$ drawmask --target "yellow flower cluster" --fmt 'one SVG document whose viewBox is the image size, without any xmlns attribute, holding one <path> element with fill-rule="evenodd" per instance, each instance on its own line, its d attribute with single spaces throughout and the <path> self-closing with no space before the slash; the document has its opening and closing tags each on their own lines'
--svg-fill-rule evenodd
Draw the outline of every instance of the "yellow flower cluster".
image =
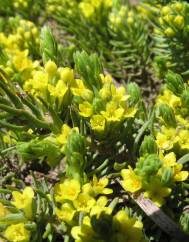
<svg viewBox="0 0 189 242">
<path fill-rule="evenodd" d="M 116 215 L 112 216 L 113 209 L 107 205 L 109 201 L 105 195 L 111 194 L 113 191 L 105 186 L 109 185 L 108 184 L 108 179 L 104 177 L 98 180 L 96 176 L 94 176 L 92 182 L 87 183 L 81 186 L 77 180 L 71 179 L 66 179 L 62 182 L 55 185 L 54 192 L 55 196 L 55 200 L 57 204 L 56 213 L 59 219 L 69 225 L 72 237 L 74 238 L 75 242 L 85 242 L 89 241 L 100 242 L 103 238 L 109 241 L 115 242 L 123 242 L 121 241 L 129 242 L 133 241 L 140 242 L 145 241 L 144 238 L 143 231 L 142 233 L 143 226 L 142 222 L 133 217 L 129 217 L 129 215 L 123 210 L 119 211 Z M 112 218 L 109 220 L 111 224 L 107 224 L 107 231 L 103 231 L 98 229 L 98 222 L 100 227 L 104 221 L 104 224 L 108 222 L 107 217 Z M 79 225 L 79 218 L 81 213 L 84 214 L 82 220 Z M 106 233 L 110 230 L 110 235 Z"/>
<path fill-rule="evenodd" d="M 161 12 L 161 16 L 159 19 L 159 23 L 163 31 L 165 37 L 172 38 L 178 35 L 178 38 L 181 34 L 182 35 L 184 36 L 184 32 L 187 31 L 188 26 L 187 24 L 188 22 L 187 5 L 185 2 L 176 2 L 162 7 Z"/>
<path fill-rule="evenodd" d="M 130 167 L 130 165 L 128 169 L 123 169 L 121 173 L 123 179 L 121 182 L 121 184 L 126 191 L 133 193 L 140 192 L 144 192 L 144 196 L 151 199 L 157 206 L 161 207 L 165 202 L 165 198 L 169 196 L 176 182 L 181 182 L 187 180 L 189 173 L 188 171 L 183 171 L 183 165 L 176 162 L 176 155 L 172 152 L 164 155 L 160 152 L 160 164 L 157 169 L 153 168 L 153 164 L 156 162 L 155 157 L 151 157 L 151 166 L 149 162 L 143 162 L 143 167 L 142 167 L 136 164 L 135 170 Z M 147 177 L 146 174 L 150 174 L 150 177 Z M 141 162 L 142 161 L 138 161 L 138 164 Z M 145 160 L 147 158 L 141 158 Z"/>
<path fill-rule="evenodd" d="M 79 181 L 74 179 L 67 179 L 65 180 L 61 183 L 56 184 L 54 189 L 55 197 L 55 201 L 60 204 L 59 208 L 57 208 L 57 215 L 60 219 L 69 224 L 71 224 L 75 221 L 73 219 L 75 215 L 79 212 L 84 212 L 89 213 L 93 207 L 94 210 L 94 208 L 98 209 L 99 206 L 106 205 L 108 201 L 106 197 L 102 196 L 101 196 L 96 200 L 95 198 L 99 195 L 104 195 L 111 194 L 112 190 L 106 187 L 108 184 L 108 179 L 106 178 L 102 178 L 98 180 L 95 176 L 92 182 L 91 183 L 87 183 L 82 186 L 81 186 Z"/>
<path fill-rule="evenodd" d="M 123 6 L 123 4 L 119 10 L 115 9 L 111 12 L 109 16 L 110 26 L 112 29 L 116 31 L 118 27 L 123 27 L 125 25 L 131 26 L 135 23 L 136 15 L 133 10 L 129 10 L 127 6 Z"/>
<path fill-rule="evenodd" d="M 87 88 L 82 80 L 76 80 L 75 86 L 71 90 L 74 96 L 77 96 L 79 101 L 79 114 L 87 120 L 89 121 L 91 127 L 94 132 L 99 133 L 108 132 L 113 125 L 117 126 L 128 118 L 131 118 L 135 116 L 137 109 L 136 107 L 129 107 L 127 101 L 129 99 L 129 95 L 127 95 L 126 90 L 123 86 L 116 87 L 110 75 L 104 76 L 102 73 L 101 76 L 102 88 L 95 92 Z"/>
<path fill-rule="evenodd" d="M 6 225 L 5 229 L 2 233 L 2 234 L 8 241 L 13 242 L 30 242 L 31 232 L 25 228 L 25 223 L 21 222 L 17 222 L 15 217 L 12 223 L 8 220 L 8 218 L 6 222 L 6 216 L 9 215 L 13 215 L 4 205 L 0 203 L 0 219 L 5 218 L 4 222 L 0 222 L 1 225 Z M 27 187 L 22 191 L 24 192 L 20 192 L 16 191 L 12 192 L 13 201 L 11 202 L 14 207 L 24 212 L 25 220 L 26 221 L 31 221 L 33 216 L 33 206 L 34 192 L 32 188 L 31 187 Z"/>
<path fill-rule="evenodd" d="M 8 35 L 7 35 L 3 32 L 0 33 L 0 41 L 4 52 L 6 57 L 6 63 L 3 63 L 3 68 L 7 74 L 11 77 L 15 76 L 15 73 L 19 73 L 20 77 L 24 80 L 31 77 L 31 75 L 32 71 L 38 67 L 39 65 L 38 61 L 32 61 L 30 57 L 28 56 L 31 54 L 35 54 L 35 50 L 38 49 L 39 51 L 39 33 L 37 27 L 30 21 L 24 20 L 20 19 L 22 20 L 18 20 L 18 26 L 13 32 Z"/>
<path fill-rule="evenodd" d="M 73 8 L 78 7 L 78 4 L 76 0 L 47 0 L 47 12 L 50 14 L 54 14 L 58 12 L 63 12 L 66 8 L 66 10 L 68 14 L 71 13 Z"/>
<path fill-rule="evenodd" d="M 9 226 L 8 227 L 5 231 L 4 234 L 4 236 L 8 241 L 13 242 L 29 242 L 30 240 L 31 232 L 26 229 L 24 223 L 20 223 L 16 224 L 13 224 Z"/>
<path fill-rule="evenodd" d="M 14 191 L 12 194 L 13 198 L 13 202 L 12 203 L 16 208 L 21 209 L 23 210 L 25 215 L 28 219 L 32 219 L 33 214 L 32 210 L 32 206 L 34 195 L 34 193 L 31 187 L 26 187 L 23 191 L 22 193 L 18 192 L 19 191 Z"/>
<path fill-rule="evenodd" d="M 160 125 L 161 123 L 160 129 L 156 134 L 156 141 L 159 148 L 162 152 L 174 149 L 175 148 L 179 149 L 181 153 L 186 153 L 189 149 L 189 123 L 188 125 L 189 118 L 188 113 L 186 109 L 183 105 L 180 97 L 177 96 L 167 89 L 164 89 L 162 94 L 160 94 L 156 101 L 157 105 L 162 104 L 166 104 L 171 107 L 174 112 L 175 117 L 176 121 L 176 127 L 166 125 L 160 118 Z"/>
<path fill-rule="evenodd" d="M 85 17 L 88 18 L 92 17 L 98 10 L 101 10 L 111 8 L 112 4 L 112 0 L 82 0 L 79 4 L 79 8 Z"/>
<path fill-rule="evenodd" d="M 84 0 L 80 1 L 72 0 L 48 0 L 47 3 L 47 10 L 50 14 L 60 12 L 60 13 L 66 10 L 66 11 L 68 14 L 72 14 L 72 12 L 76 10 L 77 12 L 80 11 L 85 18 L 90 18 L 96 15 L 97 11 L 102 10 L 102 11 L 107 10 L 112 7 L 112 0 Z"/>
<path fill-rule="evenodd" d="M 102 238 L 107 238 L 106 242 L 107 241 L 114 242 L 134 242 L 132 241 L 140 242 L 144 242 L 146 241 L 142 232 L 143 226 L 142 222 L 133 217 L 129 217 L 128 213 L 122 209 L 113 216 L 109 211 L 104 212 L 100 211 L 93 211 L 93 208 L 90 216 L 85 215 L 81 225 L 73 227 L 71 231 L 72 236 L 75 240 L 75 242 L 97 242 L 106 241 Z M 95 231 L 94 218 L 97 226 L 101 223 L 106 222 L 108 227 L 103 231 Z M 108 217 L 110 221 L 108 225 Z"/>
<path fill-rule="evenodd" d="M 16 9 L 20 10 L 21 9 L 27 9 L 29 5 L 29 2 L 30 4 L 31 0 L 14 0 L 14 3 L 13 4 L 15 8 Z"/>
<path fill-rule="evenodd" d="M 73 83 L 74 79 L 74 74 L 72 69 L 68 68 L 58 68 L 54 62 L 52 61 L 48 61 L 45 66 L 45 68 L 40 68 L 40 70 L 33 71 L 32 76 L 33 77 L 29 79 L 25 82 L 24 86 L 24 90 L 29 93 L 34 94 L 32 95 L 41 97 L 48 102 L 53 105 L 56 99 L 58 102 L 58 108 L 62 108 L 62 105 L 67 97 L 69 100 L 69 93 L 70 87 Z"/>
</svg>

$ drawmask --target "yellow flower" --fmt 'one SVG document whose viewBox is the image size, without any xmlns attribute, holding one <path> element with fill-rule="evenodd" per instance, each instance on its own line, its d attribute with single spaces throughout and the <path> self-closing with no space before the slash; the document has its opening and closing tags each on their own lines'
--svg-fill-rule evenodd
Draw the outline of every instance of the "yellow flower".
<svg viewBox="0 0 189 242">
<path fill-rule="evenodd" d="M 11 136 L 9 135 L 3 135 L 3 142 L 6 144 L 11 144 Z"/>
<path fill-rule="evenodd" d="M 89 216 L 85 216 L 83 219 L 82 224 L 83 225 L 79 226 L 72 227 L 71 232 L 72 237 L 73 237 L 75 242 L 84 242 L 88 241 L 92 242 L 94 239 L 95 234 L 92 228 L 90 218 Z"/>
<path fill-rule="evenodd" d="M 31 70 L 33 69 L 33 65 L 32 61 L 28 58 L 28 51 L 26 50 L 24 51 L 18 51 L 16 55 L 13 55 L 12 60 L 12 62 L 15 67 L 18 71 L 22 72 L 27 69 L 31 69 Z"/>
<path fill-rule="evenodd" d="M 112 208 L 110 207 L 106 207 L 106 206 L 108 202 L 108 201 L 107 197 L 103 196 L 99 197 L 99 198 L 96 203 L 97 204 L 93 206 L 90 212 L 90 217 L 93 217 L 91 216 L 97 215 L 98 218 L 102 213 L 109 214 L 109 215 L 112 214 Z"/>
<path fill-rule="evenodd" d="M 130 166 L 129 165 L 129 169 L 123 169 L 121 172 L 122 178 L 123 176 L 123 181 L 121 181 L 121 184 L 124 189 L 129 192 L 133 193 L 139 191 L 142 187 L 142 183 L 139 176 L 138 177 Z"/>
<path fill-rule="evenodd" d="M 113 218 L 113 227 L 115 230 L 118 237 L 118 241 L 122 242 L 123 241 L 132 242 L 137 241 L 135 242 L 143 241 L 144 237 L 143 232 L 143 225 L 141 221 L 133 217 L 129 217 L 126 211 L 120 210 Z"/>
<path fill-rule="evenodd" d="M 100 74 L 100 77 L 103 84 L 108 83 L 112 83 L 112 76 L 108 74 L 109 75 L 106 75 Z"/>
<path fill-rule="evenodd" d="M 122 107 L 118 107 L 116 103 L 112 101 L 108 103 L 107 103 L 106 107 L 106 111 L 101 111 L 101 114 L 105 117 L 108 122 L 112 122 L 121 121 L 123 119 L 124 115 L 124 109 Z"/>
<path fill-rule="evenodd" d="M 48 89 L 50 93 L 50 95 L 56 98 L 56 97 L 59 98 L 63 98 L 66 93 L 68 89 L 68 88 L 65 83 L 61 80 L 59 80 L 56 85 L 57 86 L 54 86 L 50 84 L 48 84 Z"/>
<path fill-rule="evenodd" d="M 176 144 L 179 140 L 179 138 L 177 134 L 177 130 L 176 129 L 171 127 L 167 128 L 163 126 L 161 130 L 161 132 L 157 133 L 156 138 L 156 142 L 159 148 L 165 150 L 169 150 L 173 148 L 174 144 Z"/>
<path fill-rule="evenodd" d="M 61 134 L 57 136 L 57 139 L 58 143 L 62 144 L 60 145 L 65 145 L 67 142 L 68 137 L 71 131 L 71 129 L 68 125 L 64 124 L 62 127 L 61 132 Z"/>
<path fill-rule="evenodd" d="M 188 129 L 189 127 L 189 118 L 187 117 L 183 117 L 182 114 L 177 114 L 179 115 L 175 115 L 177 122 L 178 123 L 180 123 L 177 125 L 182 126 Z"/>
<path fill-rule="evenodd" d="M 129 99 L 129 95 L 126 95 L 126 91 L 124 87 L 123 86 L 116 88 L 116 87 L 112 85 L 112 90 L 111 88 L 112 93 L 112 97 L 114 101 L 119 102 L 125 102 Z"/>
<path fill-rule="evenodd" d="M 97 8 L 102 4 L 102 0 L 91 0 L 91 4 L 96 8 Z"/>
<path fill-rule="evenodd" d="M 79 211 L 89 212 L 94 205 L 96 204 L 96 200 L 93 197 L 86 193 L 80 193 L 77 198 L 77 200 L 76 198 L 73 202 L 74 206 L 78 212 Z"/>
<path fill-rule="evenodd" d="M 8 226 L 4 233 L 5 238 L 9 241 L 12 242 L 29 242 L 30 240 L 30 235 L 31 235 L 29 231 L 26 229 L 25 228 L 24 224 L 22 223 L 17 224 Z"/>
<path fill-rule="evenodd" d="M 92 16 L 94 14 L 95 10 L 94 6 L 89 3 L 81 2 L 79 5 L 79 7 L 81 11 L 86 18 L 88 18 Z"/>
<path fill-rule="evenodd" d="M 181 101 L 180 97 L 178 97 L 172 93 L 172 92 L 167 89 L 165 89 L 162 95 L 159 96 L 156 101 L 157 104 L 165 103 L 169 105 L 170 107 L 174 109 L 181 106 Z"/>
<path fill-rule="evenodd" d="M 55 196 L 55 200 L 58 202 L 64 202 L 64 200 L 68 200 L 73 201 L 77 198 L 80 192 L 81 188 L 80 184 L 78 180 L 71 179 L 67 179 L 60 183 L 56 184 L 54 190 Z"/>
<path fill-rule="evenodd" d="M 182 171 L 183 165 L 181 164 L 176 164 L 174 167 L 174 180 L 180 182 L 178 181 L 183 181 L 187 180 L 189 173 L 188 171 Z"/>
<path fill-rule="evenodd" d="M 83 103 L 79 104 L 79 111 L 81 112 L 79 112 L 81 116 L 86 117 L 91 117 L 93 113 L 93 107 L 89 102 L 85 101 Z"/>
<path fill-rule="evenodd" d="M 24 87 L 24 88 L 26 91 L 30 91 L 30 89 L 33 89 L 35 93 L 36 90 L 37 91 L 41 93 L 42 92 L 46 90 L 47 90 L 48 86 L 48 75 L 45 73 L 41 71 L 35 71 L 34 74 L 33 79 L 28 80 L 25 84 Z"/>
<path fill-rule="evenodd" d="M 31 219 L 33 215 L 32 208 L 33 200 L 34 196 L 34 192 L 32 188 L 30 187 L 26 187 L 23 191 L 22 193 L 21 193 L 17 191 L 13 191 L 12 194 L 14 201 L 12 201 L 12 203 L 15 207 L 19 209 L 23 209 L 24 212 L 27 218 Z"/>
<path fill-rule="evenodd" d="M 7 210 L 1 202 L 0 204 L 0 217 L 3 217 L 7 215 L 8 214 L 9 214 L 8 208 Z"/>
<path fill-rule="evenodd" d="M 188 151 L 189 147 L 189 130 L 181 129 L 183 130 L 180 130 L 178 135 L 179 139 L 179 142 L 178 142 L 182 150 L 183 149 L 187 149 Z"/>
<path fill-rule="evenodd" d="M 133 107 L 134 108 L 127 108 L 124 116 L 126 118 L 130 118 L 134 117 L 137 111 L 137 109 Z"/>
<path fill-rule="evenodd" d="M 90 122 L 92 130 L 99 132 L 100 132 L 104 131 L 105 127 L 105 118 L 101 115 L 93 115 L 91 119 L 90 118 Z"/>
<path fill-rule="evenodd" d="M 84 193 L 87 193 L 93 196 L 96 196 L 100 194 L 102 195 L 103 194 L 107 195 L 112 193 L 113 192 L 112 189 L 106 188 L 106 185 L 107 187 L 109 182 L 108 178 L 105 177 L 101 178 L 98 180 L 96 176 L 93 176 L 93 179 L 91 183 L 88 183 L 82 186 L 84 187 L 82 188 Z"/>
<path fill-rule="evenodd" d="M 188 173 L 189 175 L 188 171 L 182 171 L 183 166 L 182 164 L 178 164 L 176 161 L 176 155 L 172 152 L 164 156 L 161 153 L 161 155 L 163 162 L 163 166 L 166 167 L 172 167 L 173 171 L 173 174 L 174 180 L 179 182 L 180 181 L 185 181 L 188 177 Z"/>
<path fill-rule="evenodd" d="M 164 156 L 161 154 L 160 158 L 162 158 L 163 162 L 163 166 L 166 167 L 172 167 L 176 165 L 177 164 L 176 161 L 176 156 L 174 152 L 171 152 L 169 153 Z"/>
<path fill-rule="evenodd" d="M 74 96 L 78 96 L 84 99 L 85 100 L 91 101 L 90 100 L 92 99 L 93 95 L 92 91 L 91 91 L 85 87 L 85 86 L 82 80 L 78 79 L 76 79 L 74 84 L 71 89 L 71 91 Z"/>
<path fill-rule="evenodd" d="M 69 224 L 72 224 L 74 215 L 75 215 L 76 211 L 71 204 L 67 203 L 63 203 L 65 204 L 62 204 L 61 209 L 56 208 L 56 213 L 59 219 L 60 219 Z"/>
<path fill-rule="evenodd" d="M 100 97 L 104 100 L 110 100 L 112 94 L 111 91 L 111 85 L 113 84 L 109 83 L 105 83 L 101 89 L 100 89 L 99 93 Z"/>
<path fill-rule="evenodd" d="M 153 178 L 150 182 L 146 188 L 147 189 L 145 193 L 144 191 L 144 197 L 151 199 L 158 207 L 160 207 L 165 203 L 165 199 L 164 198 L 169 196 L 172 190 L 170 188 L 166 187 L 164 187 L 161 183 L 159 179 Z"/>
<path fill-rule="evenodd" d="M 104 0 L 104 5 L 107 7 L 111 7 L 113 2 L 112 0 Z"/>
</svg>

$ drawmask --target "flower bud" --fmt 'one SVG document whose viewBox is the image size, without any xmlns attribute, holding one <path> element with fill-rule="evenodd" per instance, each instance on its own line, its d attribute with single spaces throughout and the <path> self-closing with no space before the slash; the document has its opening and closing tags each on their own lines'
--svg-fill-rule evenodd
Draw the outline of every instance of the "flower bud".
<svg viewBox="0 0 189 242">
<path fill-rule="evenodd" d="M 165 5 L 162 9 L 162 14 L 165 15 L 169 14 L 170 12 L 170 7 L 166 6 Z"/>
<path fill-rule="evenodd" d="M 161 166 L 162 165 L 162 161 L 159 159 L 158 155 L 154 154 L 151 154 L 144 158 L 142 158 L 140 159 L 138 163 L 137 161 L 135 172 L 136 170 L 137 175 L 144 177 L 147 179 L 152 176 L 152 175 L 157 173 L 157 172 Z"/>
<path fill-rule="evenodd" d="M 128 17 L 127 20 L 128 25 L 129 24 L 133 24 L 134 22 L 134 18 L 132 17 Z"/>
<path fill-rule="evenodd" d="M 51 75 L 51 76 L 55 74 L 57 70 L 57 66 L 56 65 L 54 62 L 49 60 L 46 64 L 45 67 L 46 72 L 50 75 Z"/>
<path fill-rule="evenodd" d="M 66 84 L 67 82 L 71 83 L 74 79 L 74 74 L 73 70 L 67 67 L 63 68 L 61 68 L 60 72 L 61 80 L 63 80 Z"/>
<path fill-rule="evenodd" d="M 173 4 L 173 8 L 177 11 L 181 11 L 183 8 L 183 4 L 179 2 L 175 2 L 177 3 Z"/>
<path fill-rule="evenodd" d="M 160 104 L 158 107 L 159 115 L 164 121 L 166 125 L 170 126 L 174 126 L 176 125 L 176 121 L 174 112 L 172 108 L 169 105 L 165 104 Z"/>
<path fill-rule="evenodd" d="M 140 149 L 139 153 L 140 151 L 140 156 L 143 156 L 147 154 L 156 154 L 157 152 L 157 145 L 154 139 L 150 136 L 145 136 L 145 137 L 141 145 Z"/>
<path fill-rule="evenodd" d="M 183 16 L 177 15 L 179 16 L 176 16 L 175 20 L 174 18 L 174 22 L 175 26 L 179 29 L 182 29 L 184 26 L 184 20 Z"/>
<path fill-rule="evenodd" d="M 178 74 L 175 73 L 171 71 L 169 71 L 165 78 L 168 89 L 170 89 L 176 96 L 180 96 L 184 90 L 184 83 L 182 77 Z"/>
<path fill-rule="evenodd" d="M 141 91 L 139 87 L 136 83 L 129 83 L 127 86 L 127 90 L 129 97 L 130 95 L 129 101 L 131 105 L 134 105 L 138 103 L 141 98 Z"/>
<path fill-rule="evenodd" d="M 173 177 L 173 171 L 171 167 L 165 167 L 167 168 L 163 168 L 162 172 L 161 176 L 162 174 L 161 181 L 164 186 L 165 184 L 165 186 L 170 184 Z"/>
<path fill-rule="evenodd" d="M 68 142 L 67 142 L 65 150 L 67 150 L 69 153 L 70 154 L 75 152 L 83 154 L 85 151 L 85 138 L 80 134 L 74 130 L 72 130 L 72 131 L 68 138 Z"/>
<path fill-rule="evenodd" d="M 189 88 L 186 88 L 188 89 L 184 90 L 181 96 L 182 103 L 188 108 L 189 108 Z"/>
<path fill-rule="evenodd" d="M 167 37 L 171 37 L 170 38 L 175 36 L 175 33 L 173 29 L 169 27 L 164 31 L 164 32 Z"/>
</svg>

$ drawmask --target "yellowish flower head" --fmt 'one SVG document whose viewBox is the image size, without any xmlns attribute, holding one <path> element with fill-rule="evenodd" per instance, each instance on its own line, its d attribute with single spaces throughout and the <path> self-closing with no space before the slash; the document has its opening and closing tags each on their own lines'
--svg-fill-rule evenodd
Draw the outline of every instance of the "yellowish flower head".
<svg viewBox="0 0 189 242">
<path fill-rule="evenodd" d="M 87 193 L 93 196 L 96 196 L 101 194 L 102 196 L 102 194 L 107 195 L 112 193 L 113 192 L 112 189 L 106 188 L 107 187 L 109 182 L 108 178 L 105 177 L 101 178 L 98 180 L 96 176 L 93 176 L 93 178 L 92 182 L 84 184 L 82 189 L 84 193 Z"/>
<path fill-rule="evenodd" d="M 31 236 L 30 232 L 26 229 L 25 230 L 25 225 L 22 223 L 17 224 L 8 226 L 6 230 L 4 231 L 4 235 L 7 240 L 11 242 L 29 242 L 30 240 L 30 236 Z"/>
<path fill-rule="evenodd" d="M 124 110 L 125 112 L 124 108 L 120 107 L 118 107 L 117 103 L 113 101 L 112 101 L 108 103 L 107 103 L 106 107 L 106 111 L 101 111 L 101 114 L 106 118 L 107 122 L 117 122 L 121 121 L 124 117 Z"/>
<path fill-rule="evenodd" d="M 184 181 L 188 179 L 189 173 L 188 171 L 182 171 L 183 165 L 181 164 L 176 164 L 174 167 L 174 179 L 177 183 L 178 182 Z"/>
<path fill-rule="evenodd" d="M 51 96 L 57 98 L 59 98 L 61 102 L 61 98 L 63 98 L 65 95 L 68 89 L 68 88 L 65 83 L 61 80 L 59 80 L 56 85 L 56 86 L 49 84 L 48 85 L 48 90 Z"/>
<path fill-rule="evenodd" d="M 105 118 L 101 115 L 93 115 L 91 119 L 90 118 L 90 123 L 92 130 L 97 131 L 95 132 L 100 132 L 104 131 L 106 122 Z"/>
<path fill-rule="evenodd" d="M 86 193 L 80 193 L 77 198 L 77 199 L 73 201 L 74 207 L 75 207 L 77 211 L 89 212 L 94 205 L 96 204 L 96 200 L 93 197 Z"/>
<path fill-rule="evenodd" d="M 79 7 L 83 15 L 87 18 L 89 18 L 94 14 L 95 10 L 94 6 L 89 3 L 85 2 L 81 2 L 79 5 Z"/>
<path fill-rule="evenodd" d="M 9 214 L 8 208 L 7 210 L 1 202 L 0 204 L 0 217 L 7 216 L 5 215 Z"/>
<path fill-rule="evenodd" d="M 90 102 L 84 101 L 83 103 L 79 104 L 79 111 L 81 112 L 79 112 L 81 116 L 86 117 L 91 117 L 93 113 L 93 108 L 92 104 L 88 103 Z"/>
<path fill-rule="evenodd" d="M 180 97 L 178 97 L 171 92 L 170 90 L 166 89 L 165 89 L 162 94 L 163 95 L 161 95 L 157 98 L 156 103 L 159 104 L 163 103 L 168 104 L 171 108 L 176 109 L 174 108 L 179 108 L 181 105 L 181 101 Z"/>
<path fill-rule="evenodd" d="M 72 86 L 71 91 L 74 96 L 78 96 L 83 98 L 85 100 L 89 101 L 93 98 L 93 94 L 92 91 L 86 88 L 82 80 L 80 79 L 76 79 L 74 84 Z"/>
<path fill-rule="evenodd" d="M 60 209 L 56 208 L 56 213 L 58 217 L 58 218 L 62 220 L 68 224 L 72 224 L 73 223 L 73 219 L 76 212 L 76 211 L 70 203 L 66 203 L 62 204 L 62 205 Z"/>
<path fill-rule="evenodd" d="M 176 165 L 177 164 L 176 161 L 176 156 L 174 152 L 171 152 L 169 153 L 164 156 L 161 154 L 161 157 L 163 161 L 163 166 L 168 167 L 172 167 Z"/>
<path fill-rule="evenodd" d="M 151 180 L 147 187 L 146 186 L 146 191 L 144 193 L 144 197 L 151 199 L 158 207 L 161 207 L 165 202 L 165 197 L 168 197 L 171 193 L 171 188 L 165 187 L 162 184 L 159 179 L 155 177 L 156 178 L 152 179 Z"/>
<path fill-rule="evenodd" d="M 174 144 L 175 144 L 179 141 L 179 137 L 178 136 L 177 131 L 176 129 L 171 127 L 167 127 L 163 126 L 161 129 L 161 131 L 157 133 L 156 138 L 156 142 L 159 148 L 163 150 L 169 150 L 173 148 Z"/>
<path fill-rule="evenodd" d="M 94 205 L 91 209 L 90 213 L 90 217 L 94 216 L 94 215 L 98 216 L 96 217 L 99 218 L 100 214 L 110 214 L 108 215 L 112 214 L 112 210 L 113 212 L 112 208 L 107 206 L 108 201 L 107 197 L 103 196 L 100 196 L 97 201 L 96 204 L 97 205 Z"/>
<path fill-rule="evenodd" d="M 95 235 L 95 234 L 92 228 L 90 218 L 89 216 L 85 216 L 83 219 L 82 224 L 81 226 L 74 226 L 71 230 L 71 234 L 72 236 L 75 240 L 75 242 L 80 242 L 93 241 L 93 239 Z"/>
<path fill-rule="evenodd" d="M 54 189 L 55 197 L 56 202 L 60 202 L 62 203 L 66 200 L 74 201 L 78 196 L 81 190 L 81 186 L 78 180 L 72 179 L 67 179 L 60 183 L 56 184 Z"/>
<path fill-rule="evenodd" d="M 121 241 L 132 242 L 137 241 L 135 242 L 143 241 L 144 237 L 143 232 L 143 223 L 139 220 L 133 217 L 129 217 L 126 211 L 120 210 L 113 218 L 113 228 L 115 229 L 119 236 L 118 237 L 118 241 L 123 242 Z M 121 239 L 125 238 L 124 239 L 124 240 Z"/>
<path fill-rule="evenodd" d="M 139 176 L 138 177 L 130 166 L 129 165 L 129 169 L 123 169 L 121 172 L 121 176 L 122 174 L 123 180 L 121 182 L 122 187 L 127 191 L 133 193 L 134 193 L 138 191 L 142 188 L 142 182 Z"/>
<path fill-rule="evenodd" d="M 26 187 L 23 191 L 22 193 L 17 191 L 13 191 L 12 193 L 13 199 L 12 203 L 15 207 L 19 209 L 23 209 L 24 212 L 27 218 L 31 219 L 33 215 L 32 208 L 33 201 L 34 197 L 34 192 L 32 188 L 30 187 Z"/>
</svg>

